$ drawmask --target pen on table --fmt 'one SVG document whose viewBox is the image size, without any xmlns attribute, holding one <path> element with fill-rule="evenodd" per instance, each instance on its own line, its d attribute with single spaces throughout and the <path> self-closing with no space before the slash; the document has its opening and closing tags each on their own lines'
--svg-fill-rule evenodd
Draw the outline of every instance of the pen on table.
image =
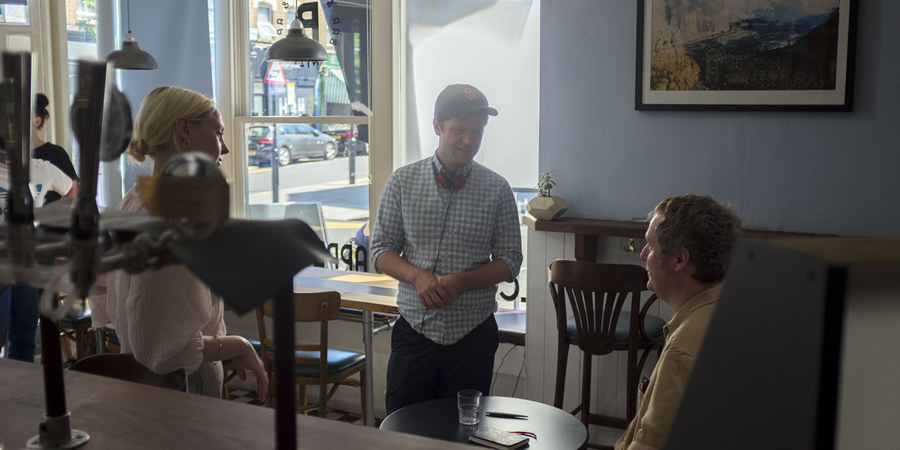
<svg viewBox="0 0 900 450">
<path fill-rule="evenodd" d="M 489 417 L 505 418 L 514 419 L 526 419 L 529 417 L 526 415 L 509 413 L 497 412 L 488 411 L 484 414 Z"/>
</svg>

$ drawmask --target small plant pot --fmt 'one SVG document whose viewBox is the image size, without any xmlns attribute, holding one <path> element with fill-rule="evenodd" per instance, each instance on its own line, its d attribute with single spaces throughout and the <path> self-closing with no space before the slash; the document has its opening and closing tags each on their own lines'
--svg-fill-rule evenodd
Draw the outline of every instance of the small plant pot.
<svg viewBox="0 0 900 450">
<path fill-rule="evenodd" d="M 568 209 L 566 202 L 559 197 L 555 196 L 536 196 L 526 206 L 527 212 L 537 219 L 542 220 L 555 220 L 564 214 Z"/>
</svg>

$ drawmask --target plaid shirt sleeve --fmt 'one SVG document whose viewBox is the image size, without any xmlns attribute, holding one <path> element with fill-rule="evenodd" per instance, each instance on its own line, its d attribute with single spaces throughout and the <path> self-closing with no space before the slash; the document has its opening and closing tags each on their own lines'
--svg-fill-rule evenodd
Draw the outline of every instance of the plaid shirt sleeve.
<svg viewBox="0 0 900 450">
<path fill-rule="evenodd" d="M 376 271 L 382 273 L 377 267 L 377 258 L 385 251 L 390 251 L 400 255 L 405 243 L 405 237 L 403 229 L 403 220 L 401 212 L 401 194 L 399 174 L 395 172 L 390 177 L 383 192 L 370 240 L 372 252 L 371 259 L 375 265 Z"/>
<path fill-rule="evenodd" d="M 496 218 L 491 242 L 492 248 L 492 259 L 501 259 L 508 264 L 510 271 L 510 277 L 507 281 L 512 282 L 518 275 L 523 259 L 523 255 L 521 247 L 521 235 L 516 201 L 515 196 L 508 184 L 505 184 L 505 192 L 500 194 L 508 199 L 498 202 Z"/>
</svg>

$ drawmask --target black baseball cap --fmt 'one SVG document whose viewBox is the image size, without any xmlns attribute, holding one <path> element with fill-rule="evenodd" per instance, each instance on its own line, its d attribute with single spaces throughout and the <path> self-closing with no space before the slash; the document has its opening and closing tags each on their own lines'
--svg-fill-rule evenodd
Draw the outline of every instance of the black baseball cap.
<svg viewBox="0 0 900 450">
<path fill-rule="evenodd" d="M 488 101 L 484 94 L 472 85 L 464 84 L 453 84 L 444 88 L 437 98 L 435 105 L 434 117 L 442 121 L 447 116 L 455 118 L 461 117 L 469 113 L 477 111 L 483 111 L 490 116 L 498 116 L 498 111 L 494 108 L 488 105 Z"/>
</svg>

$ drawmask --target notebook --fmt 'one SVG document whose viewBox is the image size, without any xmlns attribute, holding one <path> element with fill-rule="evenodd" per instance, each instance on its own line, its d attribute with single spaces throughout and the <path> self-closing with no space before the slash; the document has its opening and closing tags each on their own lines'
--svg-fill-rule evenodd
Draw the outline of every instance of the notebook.
<svg viewBox="0 0 900 450">
<path fill-rule="evenodd" d="M 473 434 L 469 436 L 469 441 L 492 448 L 503 450 L 512 450 L 524 447 L 529 445 L 528 437 L 489 427 L 480 427 Z"/>
</svg>

